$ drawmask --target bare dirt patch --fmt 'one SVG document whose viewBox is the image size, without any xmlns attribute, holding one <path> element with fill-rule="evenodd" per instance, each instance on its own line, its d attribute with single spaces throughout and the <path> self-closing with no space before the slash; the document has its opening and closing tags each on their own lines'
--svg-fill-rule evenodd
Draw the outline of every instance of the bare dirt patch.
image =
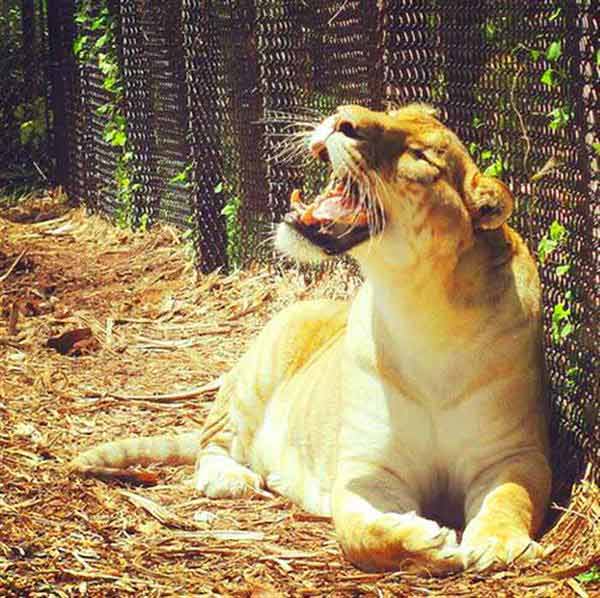
<svg viewBox="0 0 600 598">
<path fill-rule="evenodd" d="M 579 583 L 574 576 L 588 569 L 600 552 L 599 491 L 587 482 L 578 487 L 569 511 L 543 541 L 557 546 L 544 563 L 526 570 L 513 569 L 491 576 L 460 575 L 441 580 L 412 577 L 403 573 L 366 574 L 349 565 L 340 553 L 330 521 L 307 514 L 283 498 L 263 496 L 241 501 L 209 501 L 183 483 L 191 476 L 190 468 L 155 468 L 161 485 L 141 489 L 72 476 L 66 467 L 71 457 L 85 446 L 118 437 L 188 429 L 200 426 L 214 397 L 213 390 L 189 397 L 189 390 L 211 382 L 232 365 L 269 316 L 293 300 L 321 295 L 343 297 L 353 286 L 339 273 L 308 285 L 301 275 L 262 268 L 226 275 L 198 276 L 176 231 L 162 226 L 144 235 L 121 231 L 95 216 L 86 216 L 82 210 L 57 211 L 47 220 L 36 203 L 36 218 L 19 217 L 19 222 L 0 219 L 0 596 L 177 596 L 200 595 L 253 596 L 421 596 L 593 596 L 600 586 Z"/>
</svg>

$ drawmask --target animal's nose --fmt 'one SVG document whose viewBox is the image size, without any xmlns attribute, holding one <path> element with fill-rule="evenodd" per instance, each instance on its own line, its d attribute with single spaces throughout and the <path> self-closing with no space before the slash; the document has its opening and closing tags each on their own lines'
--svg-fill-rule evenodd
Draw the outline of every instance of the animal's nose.
<svg viewBox="0 0 600 598">
<path fill-rule="evenodd" d="M 329 157 L 326 146 L 327 140 L 331 134 L 338 132 L 351 139 L 359 139 L 358 131 L 352 121 L 347 118 L 340 117 L 339 115 L 334 115 L 325 120 L 314 132 L 310 140 L 309 148 L 313 156 L 318 159 L 325 162 L 329 162 Z"/>
<path fill-rule="evenodd" d="M 353 139 L 357 139 L 358 137 L 357 131 L 355 126 L 350 120 L 344 119 L 340 119 L 337 123 L 336 130 L 344 135 L 349 138 Z"/>
</svg>

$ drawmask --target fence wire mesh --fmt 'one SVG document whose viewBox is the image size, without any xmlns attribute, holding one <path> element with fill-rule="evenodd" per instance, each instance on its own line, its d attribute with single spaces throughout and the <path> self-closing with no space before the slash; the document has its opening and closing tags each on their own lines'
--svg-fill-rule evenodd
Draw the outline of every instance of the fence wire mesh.
<svg viewBox="0 0 600 598">
<path fill-rule="evenodd" d="M 512 221 L 535 250 L 558 224 L 565 229 L 558 247 L 541 267 L 545 304 L 546 350 L 552 402 L 555 464 L 564 482 L 579 474 L 587 461 L 600 465 L 600 424 L 597 380 L 599 335 L 593 319 L 598 305 L 598 154 L 598 87 L 600 20 L 597 3 L 584 0 L 444 0 L 218 0 L 170 0 L 163 2 L 112 0 L 108 2 L 63 2 L 51 4 L 50 20 L 59 39 L 52 42 L 52 63 L 63 75 L 64 91 L 54 101 L 57 172 L 71 195 L 107 214 L 125 214 L 135 226 L 161 219 L 190 229 L 203 271 L 242 265 L 253 259 L 272 259 L 264 239 L 286 209 L 292 188 L 317 186 L 322 173 L 312 165 L 278 159 L 281 138 L 330 112 L 340 103 L 357 102 L 377 109 L 392 103 L 427 101 L 440 109 L 444 121 L 459 134 L 482 168 L 503 178 L 513 188 L 518 206 Z M 98 53 L 76 61 L 69 49 L 83 37 L 115 56 L 123 95 L 108 88 Z M 127 136 L 121 146 L 110 141 L 111 114 L 101 109 L 115 100 Z M 95 17 L 105 7 L 116 27 L 106 50 Z M 84 9 L 89 17 L 77 19 Z"/>
<path fill-rule="evenodd" d="M 38 6 L 34 0 L 3 0 L 0 4 L 0 75 L 2 82 L 2 93 L 0 99 L 0 190 L 4 196 L 17 195 L 37 184 L 47 181 L 53 170 L 53 165 L 49 157 L 52 153 L 49 132 L 52 126 L 52 117 L 48 103 L 54 65 L 48 58 L 48 34 L 45 11 L 43 5 Z"/>
</svg>

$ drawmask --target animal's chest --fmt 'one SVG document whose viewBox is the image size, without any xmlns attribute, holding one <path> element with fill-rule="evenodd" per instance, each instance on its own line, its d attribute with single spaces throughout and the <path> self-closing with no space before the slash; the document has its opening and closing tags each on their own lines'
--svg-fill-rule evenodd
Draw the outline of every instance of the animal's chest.
<svg viewBox="0 0 600 598">
<path fill-rule="evenodd" d="M 404 351 L 379 349 L 362 355 L 362 363 L 357 363 L 352 385 L 347 385 L 344 394 L 344 411 L 341 428 L 341 452 L 352 458 L 377 463 L 422 487 L 427 494 L 442 487 L 447 490 L 452 486 L 460 486 L 460 464 L 467 446 L 478 443 L 485 427 L 490 398 L 481 399 L 473 390 L 477 385 L 476 365 L 466 351 L 426 351 L 416 342 Z"/>
<path fill-rule="evenodd" d="M 417 402 L 434 411 L 439 410 L 440 406 L 452 404 L 455 399 L 468 390 L 477 374 L 480 363 L 467 346 L 444 346 L 429 344 L 418 338 L 404 339 L 402 346 L 381 346 L 375 351 L 373 368 L 376 374 L 390 390 L 394 397 L 401 401 L 407 400 Z M 454 344 L 450 341 L 448 345 Z"/>
</svg>

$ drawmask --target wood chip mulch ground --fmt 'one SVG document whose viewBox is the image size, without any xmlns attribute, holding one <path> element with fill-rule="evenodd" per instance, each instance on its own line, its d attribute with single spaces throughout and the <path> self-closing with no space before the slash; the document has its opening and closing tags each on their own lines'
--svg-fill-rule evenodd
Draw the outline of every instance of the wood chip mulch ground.
<svg viewBox="0 0 600 598">
<path fill-rule="evenodd" d="M 155 468 L 161 484 L 150 488 L 136 488 L 72 476 L 66 465 L 78 450 L 108 439 L 200 427 L 214 397 L 213 381 L 236 361 L 252 337 L 272 314 L 296 299 L 319 296 L 343 297 L 355 286 L 343 273 L 331 273 L 312 283 L 296 272 L 279 272 L 263 267 L 232 274 L 198 275 L 178 231 L 160 226 L 145 234 L 122 231 L 80 209 L 56 211 L 56 201 L 48 199 L 48 220 L 37 203 L 32 217 L 0 218 L 0 596 L 447 596 L 523 597 L 528 596 L 600 596 L 600 584 L 577 576 L 590 569 L 600 554 L 600 493 L 597 486 L 583 480 L 556 526 L 544 536 L 544 544 L 555 546 L 544 562 L 532 567 L 485 575 L 458 575 L 442 579 L 416 577 L 403 573 L 365 574 L 347 563 L 339 552 L 330 520 L 309 515 L 283 498 L 267 495 L 241 501 L 212 501 L 197 495 L 185 482 L 191 475 L 191 468 Z"/>
</svg>

